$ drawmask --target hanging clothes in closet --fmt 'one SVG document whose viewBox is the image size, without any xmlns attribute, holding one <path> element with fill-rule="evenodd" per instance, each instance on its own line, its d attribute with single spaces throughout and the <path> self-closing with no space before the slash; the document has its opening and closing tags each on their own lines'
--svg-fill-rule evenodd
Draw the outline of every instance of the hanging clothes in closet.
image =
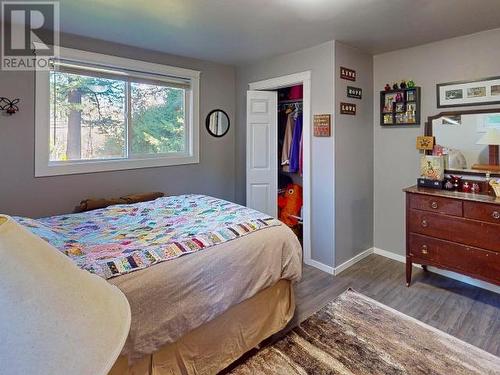
<svg viewBox="0 0 500 375">
<path fill-rule="evenodd" d="M 295 123 L 294 127 L 291 147 L 290 152 L 290 162 L 289 171 L 295 173 L 299 172 L 300 145 L 302 138 L 302 126 L 303 128 L 302 119 L 302 114 L 297 113 L 295 117 Z"/>
<path fill-rule="evenodd" d="M 284 172 L 289 172 L 290 160 L 290 153 L 292 142 L 293 137 L 294 125 L 293 112 L 288 109 L 284 112 L 288 114 L 287 115 L 284 138 L 283 139 L 283 143 L 281 157 L 281 165 Z"/>
<path fill-rule="evenodd" d="M 301 171 L 301 165 L 300 158 L 301 160 L 302 128 L 303 127 L 302 120 L 302 112 L 296 108 L 292 110 L 287 109 L 287 115 L 281 155 L 281 165 L 284 172 L 291 172 L 296 173 Z"/>
</svg>

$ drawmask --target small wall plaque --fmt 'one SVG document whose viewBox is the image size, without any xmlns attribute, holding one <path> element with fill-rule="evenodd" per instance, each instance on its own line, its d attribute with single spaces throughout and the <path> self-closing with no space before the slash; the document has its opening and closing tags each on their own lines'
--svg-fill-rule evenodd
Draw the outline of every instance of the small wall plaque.
<svg viewBox="0 0 500 375">
<path fill-rule="evenodd" d="M 331 133 L 331 115 L 329 114 L 321 114 L 317 115 L 314 115 L 313 121 L 314 125 L 314 136 L 319 137 L 330 137 Z"/>
<path fill-rule="evenodd" d="M 352 98 L 358 99 L 362 99 L 362 90 L 363 89 L 350 86 L 347 86 L 347 97 Z"/>
<path fill-rule="evenodd" d="M 356 81 L 356 71 L 348 68 L 342 67 L 340 67 L 340 78 L 351 81 Z"/>
<path fill-rule="evenodd" d="M 419 150 L 433 150 L 434 144 L 434 137 L 432 136 L 418 136 L 416 142 L 416 148 Z"/>
<path fill-rule="evenodd" d="M 350 115 L 356 115 L 356 104 L 349 103 L 345 103 L 341 102 L 340 105 L 340 112 L 341 114 Z"/>
</svg>

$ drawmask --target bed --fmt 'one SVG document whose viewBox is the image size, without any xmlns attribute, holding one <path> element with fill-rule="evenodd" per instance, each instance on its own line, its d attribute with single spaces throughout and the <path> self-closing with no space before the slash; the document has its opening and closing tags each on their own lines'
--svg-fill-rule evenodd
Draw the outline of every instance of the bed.
<svg viewBox="0 0 500 375">
<path fill-rule="evenodd" d="M 291 319 L 295 309 L 293 283 L 300 279 L 302 266 L 301 247 L 296 237 L 290 229 L 264 214 L 233 203 L 201 195 L 181 195 L 130 205 L 118 205 L 85 213 L 57 216 L 35 220 L 24 218 L 14 218 L 19 222 L 66 254 L 80 267 L 103 277 L 123 291 L 130 303 L 132 314 L 131 330 L 121 356 L 109 374 L 210 374 L 218 372 L 266 338 L 284 328 Z"/>
</svg>

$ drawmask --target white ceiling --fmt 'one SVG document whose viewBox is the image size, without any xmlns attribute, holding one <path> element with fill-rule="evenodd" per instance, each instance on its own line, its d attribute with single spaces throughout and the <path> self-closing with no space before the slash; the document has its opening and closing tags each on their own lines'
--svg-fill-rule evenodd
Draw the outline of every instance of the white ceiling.
<svg viewBox="0 0 500 375">
<path fill-rule="evenodd" d="M 375 54 L 480 31 L 500 27 L 500 0 L 141 0 L 60 0 L 61 30 L 69 33 L 181 55 L 232 64 L 238 64 L 297 50 L 334 39 Z"/>
</svg>

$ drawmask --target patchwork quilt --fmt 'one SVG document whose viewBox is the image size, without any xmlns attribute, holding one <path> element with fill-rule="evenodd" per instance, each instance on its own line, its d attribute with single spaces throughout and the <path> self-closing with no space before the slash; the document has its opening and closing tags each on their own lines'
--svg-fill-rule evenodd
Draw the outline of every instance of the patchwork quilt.
<svg viewBox="0 0 500 375">
<path fill-rule="evenodd" d="M 107 279 L 145 268 L 160 262 L 171 260 L 186 254 L 192 253 L 235 239 L 264 228 L 281 225 L 279 221 L 260 212 L 226 201 L 202 195 L 183 195 L 160 198 L 153 201 L 127 205 L 118 205 L 84 213 L 56 216 L 36 220 L 16 216 L 15 220 L 71 258 L 80 267 Z"/>
</svg>

